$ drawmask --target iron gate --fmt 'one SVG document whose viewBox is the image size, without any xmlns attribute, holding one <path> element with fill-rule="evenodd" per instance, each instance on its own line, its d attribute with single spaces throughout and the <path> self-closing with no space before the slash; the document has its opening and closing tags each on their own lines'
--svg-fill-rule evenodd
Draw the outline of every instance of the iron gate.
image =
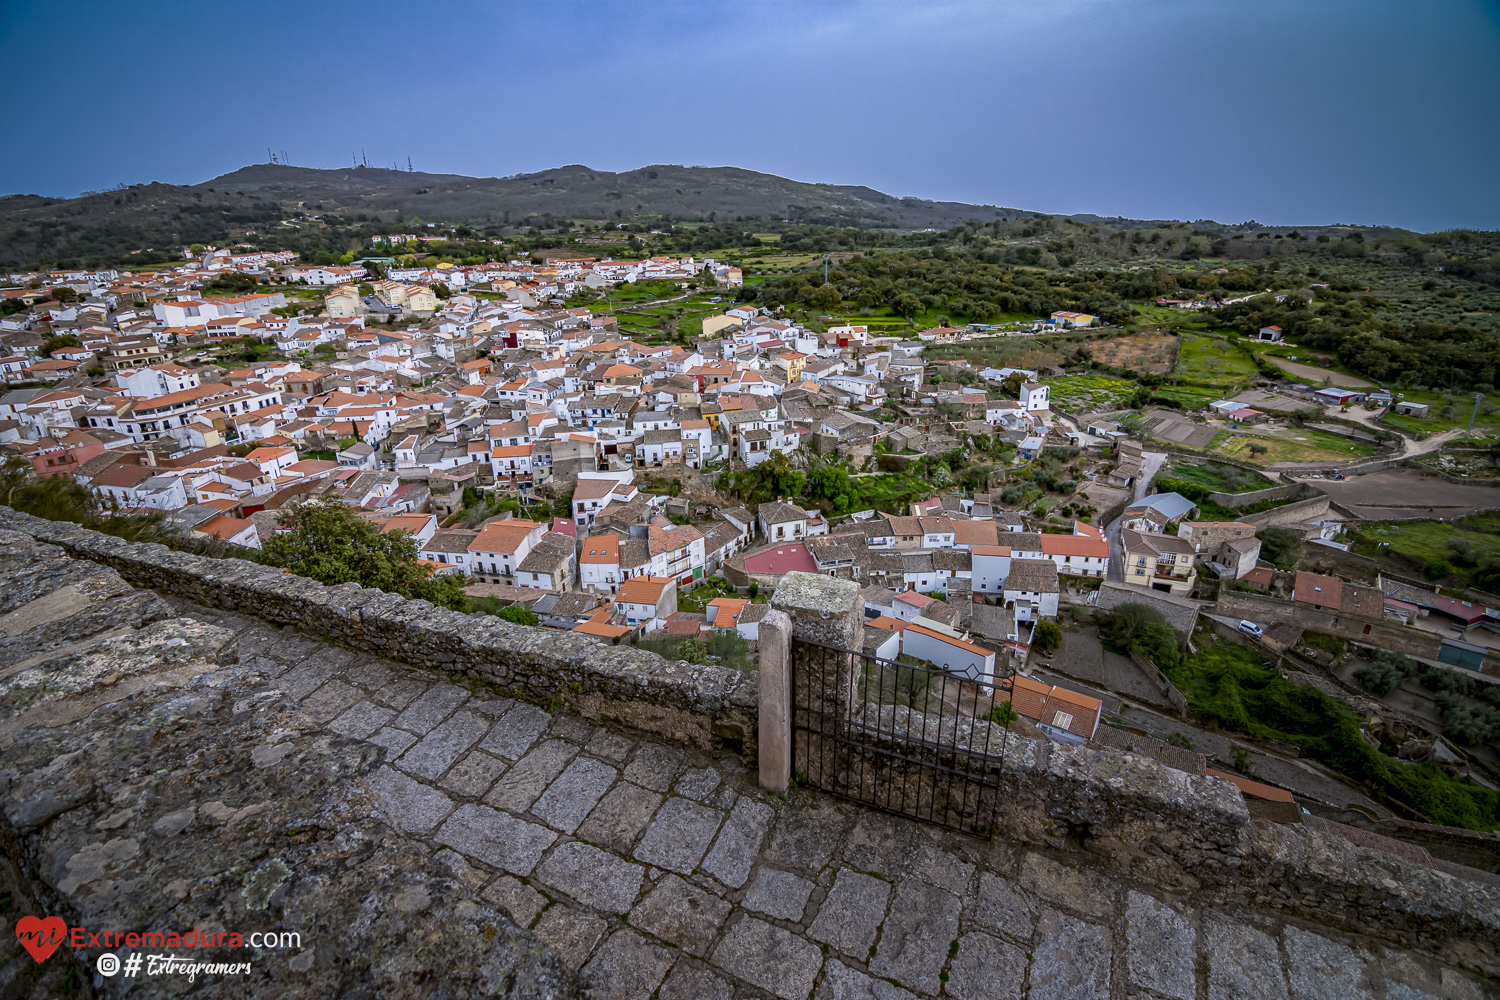
<svg viewBox="0 0 1500 1000">
<path fill-rule="evenodd" d="M 1001 776 L 1007 739 L 1002 726 L 985 724 L 995 704 L 987 691 L 974 681 L 940 668 L 911 665 L 831 646 L 796 639 L 790 644 L 794 780 L 867 806 L 984 837 L 993 836 L 1002 791 Z"/>
</svg>

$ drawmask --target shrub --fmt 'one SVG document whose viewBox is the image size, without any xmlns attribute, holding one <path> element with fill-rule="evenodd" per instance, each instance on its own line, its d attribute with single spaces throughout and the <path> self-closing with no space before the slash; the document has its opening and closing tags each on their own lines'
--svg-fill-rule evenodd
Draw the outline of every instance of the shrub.
<svg viewBox="0 0 1500 1000">
<path fill-rule="evenodd" d="M 1010 725 L 1018 719 L 1019 715 L 1009 700 L 998 702 L 986 717 L 988 721 L 1002 726 L 1008 729 Z"/>
<path fill-rule="evenodd" d="M 533 610 L 516 605 L 511 605 L 501 610 L 496 617 L 519 624 L 533 626 L 540 625 L 540 618 Z"/>
<path fill-rule="evenodd" d="M 1500 792 L 1456 780 L 1432 762 L 1415 765 L 1392 759 L 1370 745 L 1360 730 L 1364 720 L 1345 703 L 1315 688 L 1297 685 L 1266 665 L 1261 658 L 1242 646 L 1205 641 L 1199 652 L 1166 673 L 1184 694 L 1194 714 L 1227 729 L 1259 738 L 1279 740 L 1299 746 L 1307 754 L 1362 785 L 1377 800 L 1399 803 L 1436 823 L 1481 830 L 1500 828 Z"/>
<path fill-rule="evenodd" d="M 1181 658 L 1177 634 L 1159 611 L 1147 605 L 1136 603 L 1127 603 L 1116 608 L 1103 620 L 1100 630 L 1101 636 L 1117 647 L 1146 656 L 1163 669 L 1178 664 Z"/>
<path fill-rule="evenodd" d="M 1032 638 L 1032 647 L 1044 655 L 1051 654 L 1060 646 L 1062 639 L 1062 631 L 1056 622 L 1049 620 L 1041 620 L 1035 627 Z"/>
<path fill-rule="evenodd" d="M 1387 695 L 1397 687 L 1407 678 L 1415 675 L 1421 666 L 1418 662 L 1402 654 L 1380 649 L 1373 657 L 1370 665 L 1355 671 L 1354 677 L 1359 683 L 1373 694 L 1380 696 Z"/>
</svg>

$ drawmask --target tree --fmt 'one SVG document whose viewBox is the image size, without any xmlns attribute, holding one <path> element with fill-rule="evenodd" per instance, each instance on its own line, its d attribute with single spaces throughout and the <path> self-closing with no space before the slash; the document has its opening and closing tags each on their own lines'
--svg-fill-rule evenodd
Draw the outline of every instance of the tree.
<svg viewBox="0 0 1500 1000">
<path fill-rule="evenodd" d="M 838 306 L 842 298 L 837 288 L 831 284 L 825 284 L 809 292 L 807 299 L 808 304 L 818 309 L 829 310 Z"/>
<path fill-rule="evenodd" d="M 830 513 L 837 515 L 846 513 L 855 508 L 859 495 L 846 466 L 839 464 L 829 464 L 817 469 L 807 479 L 804 496 L 814 502 L 822 502 Z"/>
<path fill-rule="evenodd" d="M 908 292 L 904 292 L 897 295 L 891 304 L 893 309 L 899 314 L 909 319 L 922 309 L 922 300 L 915 294 Z"/>
<path fill-rule="evenodd" d="M 753 468 L 735 473 L 735 491 L 748 502 L 757 503 L 799 495 L 806 484 L 806 477 L 804 473 L 793 468 L 787 454 L 774 450 L 768 458 Z"/>
<path fill-rule="evenodd" d="M 282 526 L 292 529 L 275 537 L 263 547 L 267 561 L 332 586 L 350 582 L 462 611 L 468 606 L 461 579 L 457 574 L 428 575 L 428 569 L 420 564 L 415 540 L 403 532 L 383 533 L 378 526 L 357 516 L 350 507 L 336 500 L 323 500 L 301 506 L 282 518 Z"/>
<path fill-rule="evenodd" d="M 1370 692 L 1379 696 L 1386 696 L 1403 682 L 1406 678 L 1416 675 L 1421 668 L 1421 663 L 1403 654 L 1386 650 L 1377 650 L 1372 659 L 1370 666 L 1354 671 L 1354 678 Z"/>
<path fill-rule="evenodd" d="M 540 625 L 540 618 L 533 610 L 516 605 L 512 605 L 502 609 L 496 617 L 518 624 L 532 626 Z"/>
<path fill-rule="evenodd" d="M 256 288 L 259 283 L 258 279 L 251 275 L 238 273 L 228 273 L 216 277 L 203 286 L 204 292 L 223 292 L 233 294 L 248 292 Z"/>
<path fill-rule="evenodd" d="M 1148 657 L 1161 668 L 1175 667 L 1182 660 L 1176 631 L 1167 622 L 1161 612 L 1150 606 L 1134 602 L 1121 605 L 1112 611 L 1100 626 L 1100 635 L 1112 644 Z"/>
<path fill-rule="evenodd" d="M 67 334 L 51 337 L 44 341 L 41 347 L 42 353 L 49 357 L 56 351 L 68 347 L 81 347 L 81 341 L 76 335 Z"/>
<path fill-rule="evenodd" d="M 1062 632 L 1057 623 L 1051 620 L 1043 619 L 1036 624 L 1033 634 L 1031 646 L 1038 652 L 1044 655 L 1049 655 L 1058 649 L 1062 641 Z"/>
<path fill-rule="evenodd" d="M 1265 529 L 1261 534 L 1262 548 L 1262 557 L 1273 564 L 1276 568 L 1286 571 L 1295 569 L 1302 545 L 1302 537 L 1292 529 L 1273 527 Z"/>
<path fill-rule="evenodd" d="M 59 286 L 51 289 L 51 294 L 52 298 L 61 303 L 66 303 L 74 301 L 78 298 L 77 294 L 71 287 L 65 286 Z"/>
</svg>

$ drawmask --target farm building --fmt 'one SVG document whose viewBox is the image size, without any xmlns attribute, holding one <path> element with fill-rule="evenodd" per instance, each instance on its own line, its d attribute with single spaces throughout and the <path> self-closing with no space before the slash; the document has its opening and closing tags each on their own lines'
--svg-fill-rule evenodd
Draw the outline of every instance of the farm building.
<svg viewBox="0 0 1500 1000">
<path fill-rule="evenodd" d="M 1283 338 L 1283 330 L 1278 326 L 1271 325 L 1260 329 L 1256 336 L 1257 341 L 1270 342 L 1281 342 Z"/>
<path fill-rule="evenodd" d="M 1403 401 L 1395 404 L 1394 408 L 1397 413 L 1417 417 L 1423 417 L 1427 416 L 1429 409 L 1429 404 L 1415 402 Z"/>
<path fill-rule="evenodd" d="M 1366 394 L 1353 389 L 1338 387 L 1329 387 L 1317 391 L 1314 395 L 1319 402 L 1331 405 L 1345 405 L 1362 400 Z"/>
</svg>

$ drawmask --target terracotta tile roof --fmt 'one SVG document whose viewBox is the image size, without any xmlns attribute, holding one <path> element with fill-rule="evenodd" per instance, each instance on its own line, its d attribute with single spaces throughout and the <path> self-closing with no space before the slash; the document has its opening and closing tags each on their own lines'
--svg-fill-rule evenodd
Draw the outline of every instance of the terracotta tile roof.
<svg viewBox="0 0 1500 1000">
<path fill-rule="evenodd" d="M 665 592 L 674 582 L 671 578 L 665 577 L 646 576 L 631 578 L 622 585 L 616 599 L 617 603 L 629 603 L 654 605 L 658 604 Z"/>
</svg>

